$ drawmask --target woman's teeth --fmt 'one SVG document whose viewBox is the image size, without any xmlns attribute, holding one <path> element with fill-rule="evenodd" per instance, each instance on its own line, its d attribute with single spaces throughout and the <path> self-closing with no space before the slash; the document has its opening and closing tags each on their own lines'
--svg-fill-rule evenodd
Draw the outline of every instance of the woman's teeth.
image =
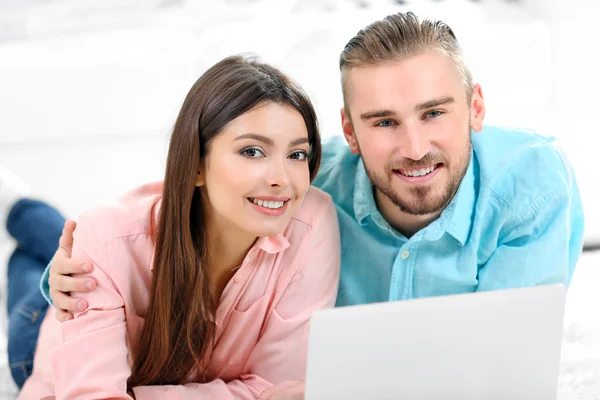
<svg viewBox="0 0 600 400">
<path fill-rule="evenodd" d="M 434 171 L 435 169 L 435 165 L 427 168 L 415 170 L 399 170 L 399 172 L 403 175 L 410 177 L 417 177 L 426 175 Z"/>
<path fill-rule="evenodd" d="M 282 201 L 265 201 L 252 198 L 248 199 L 253 202 L 253 203 L 266 208 L 275 209 L 281 208 L 284 204 L 286 202 Z"/>
</svg>

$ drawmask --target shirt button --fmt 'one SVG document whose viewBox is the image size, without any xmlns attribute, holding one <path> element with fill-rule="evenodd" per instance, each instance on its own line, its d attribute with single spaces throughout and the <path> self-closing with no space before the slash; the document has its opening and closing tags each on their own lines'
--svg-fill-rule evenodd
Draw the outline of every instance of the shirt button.
<svg viewBox="0 0 600 400">
<path fill-rule="evenodd" d="M 234 280 L 235 283 L 240 283 L 242 279 L 242 277 L 238 275 L 238 276 L 235 277 Z"/>
<path fill-rule="evenodd" d="M 404 250 L 401 254 L 402 259 L 407 259 L 409 257 L 410 253 L 408 250 Z"/>
</svg>

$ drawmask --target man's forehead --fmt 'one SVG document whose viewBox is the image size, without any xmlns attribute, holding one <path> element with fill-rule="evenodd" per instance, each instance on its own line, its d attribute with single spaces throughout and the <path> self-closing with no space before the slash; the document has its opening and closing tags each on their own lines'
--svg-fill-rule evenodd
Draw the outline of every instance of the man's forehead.
<svg viewBox="0 0 600 400">
<path fill-rule="evenodd" d="M 394 79 L 400 81 L 410 78 L 413 80 L 421 77 L 425 79 L 438 78 L 460 78 L 459 74 L 450 58 L 441 54 L 436 51 L 430 51 L 418 55 L 398 60 L 386 61 L 370 64 L 366 64 L 354 67 L 346 71 L 347 77 L 352 83 L 357 84 L 364 80 L 369 81 L 373 81 Z"/>
<path fill-rule="evenodd" d="M 440 68 L 441 63 L 429 64 L 426 59 L 408 66 L 407 62 L 415 60 L 407 60 L 386 62 L 374 65 L 360 66 L 347 71 L 345 92 L 348 97 L 346 100 L 354 106 L 366 105 L 370 107 L 388 107 L 397 102 L 401 102 L 404 106 L 413 107 L 435 99 L 451 96 L 457 99 L 464 90 L 464 86 L 459 75 L 452 65 L 447 68 Z"/>
</svg>

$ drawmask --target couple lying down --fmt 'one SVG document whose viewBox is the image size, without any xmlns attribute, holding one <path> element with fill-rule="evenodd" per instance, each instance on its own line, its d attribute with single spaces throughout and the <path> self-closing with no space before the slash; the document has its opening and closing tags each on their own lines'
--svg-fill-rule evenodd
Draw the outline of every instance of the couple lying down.
<svg viewBox="0 0 600 400">
<path fill-rule="evenodd" d="M 315 109 L 304 92 L 281 72 L 250 57 L 230 56 L 208 69 L 190 89 L 176 121 L 171 138 L 164 181 L 140 186 L 115 203 L 80 216 L 70 249 L 72 223 L 68 223 L 50 272 L 50 291 L 59 318 L 47 313 L 40 330 L 31 376 L 25 381 L 19 398 L 96 399 L 301 399 L 303 394 L 309 321 L 313 311 L 327 307 L 559 282 L 568 284 L 581 248 L 583 224 L 579 195 L 568 162 L 549 140 L 527 132 L 483 128 L 485 108 L 481 91 L 462 62 L 454 34 L 444 23 L 420 22 L 411 14 L 394 14 L 360 31 L 347 45 L 340 59 L 344 97 L 342 125 L 348 147 L 332 141 L 322 149 L 327 163 L 314 188 L 322 151 Z M 91 270 L 77 277 L 66 277 L 71 260 L 84 260 Z M 365 261 L 378 256 L 386 270 L 372 269 Z M 91 290 L 67 286 L 89 281 Z"/>
</svg>

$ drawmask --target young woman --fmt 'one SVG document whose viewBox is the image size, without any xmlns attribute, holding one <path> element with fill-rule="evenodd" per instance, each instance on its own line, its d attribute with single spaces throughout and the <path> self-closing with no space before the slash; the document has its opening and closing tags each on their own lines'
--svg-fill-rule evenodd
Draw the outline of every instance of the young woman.
<svg viewBox="0 0 600 400">
<path fill-rule="evenodd" d="M 97 288 L 89 293 L 73 294 L 87 302 L 87 308 L 60 324 L 50 311 L 41 326 L 32 375 L 23 386 L 19 399 L 37 399 L 52 395 L 59 399 L 255 399 L 266 389 L 283 381 L 304 379 L 308 325 L 312 312 L 335 304 L 340 263 L 339 234 L 335 209 L 328 195 L 310 186 L 320 163 L 320 139 L 314 110 L 305 93 L 278 70 L 250 58 L 229 57 L 213 66 L 193 85 L 184 102 L 172 133 L 164 182 L 148 184 L 125 195 L 117 204 L 93 211 L 79 218 L 74 238 L 73 257 L 88 259 L 93 267 L 89 275 L 97 280 Z"/>
</svg>

